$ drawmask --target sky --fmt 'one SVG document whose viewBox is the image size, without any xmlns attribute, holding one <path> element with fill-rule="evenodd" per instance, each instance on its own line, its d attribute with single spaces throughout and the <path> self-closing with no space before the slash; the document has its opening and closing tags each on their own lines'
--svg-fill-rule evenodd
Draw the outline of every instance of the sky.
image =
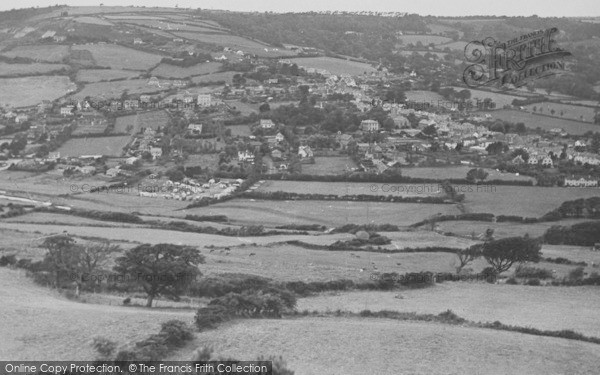
<svg viewBox="0 0 600 375">
<path fill-rule="evenodd" d="M 209 9 L 220 9 L 238 11 L 255 11 L 292 12 L 336 10 L 343 11 L 389 11 L 415 13 L 422 15 L 453 16 L 486 15 L 529 16 L 534 14 L 543 17 L 600 17 L 600 0 L 500 0 L 496 1 L 484 0 L 345 0 L 297 0 L 293 1 L 279 0 L 53 0 L 20 0 L 16 2 L 12 0 L 0 0 L 0 10 L 15 8 L 55 5 L 55 3 L 73 5 L 115 5 L 158 6 L 175 7 L 173 6 Z"/>
</svg>

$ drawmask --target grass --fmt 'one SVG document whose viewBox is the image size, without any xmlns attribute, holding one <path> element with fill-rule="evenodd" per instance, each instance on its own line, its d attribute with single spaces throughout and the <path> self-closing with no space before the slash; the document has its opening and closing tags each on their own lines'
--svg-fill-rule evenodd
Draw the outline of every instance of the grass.
<svg viewBox="0 0 600 375">
<path fill-rule="evenodd" d="M 108 81 L 118 79 L 125 79 L 134 78 L 139 76 L 139 72 L 135 72 L 131 71 L 115 69 L 83 69 L 78 71 L 76 78 L 77 82 L 84 82 L 88 83 L 104 81 Z"/>
<path fill-rule="evenodd" d="M 185 68 L 167 64 L 161 64 L 151 72 L 151 74 L 158 77 L 171 78 L 185 78 L 199 75 L 203 75 L 210 74 L 218 72 L 222 65 L 221 63 L 215 62 L 210 62 L 206 63 L 197 64 L 193 66 Z"/>
<path fill-rule="evenodd" d="M 121 156 L 124 147 L 130 142 L 130 136 L 117 136 L 115 137 L 106 137 L 80 138 L 70 139 L 61 146 L 58 151 L 61 153 L 61 157 L 74 157 L 84 155 L 94 155 L 117 156 Z"/>
<path fill-rule="evenodd" d="M 535 129 L 539 127 L 544 130 L 550 130 L 556 128 L 562 128 L 568 133 L 574 135 L 581 135 L 589 131 L 596 132 L 600 131 L 600 127 L 597 125 L 552 117 L 536 115 L 525 111 L 513 110 L 499 110 L 497 111 L 489 112 L 493 119 L 499 119 L 515 123 L 522 122 L 529 128 Z"/>
<path fill-rule="evenodd" d="M 47 45 L 38 45 L 18 46 L 9 51 L 1 53 L 4 55 L 10 57 L 20 57 L 29 58 L 37 61 L 60 62 L 69 55 L 69 47 L 64 45 Z"/>
<path fill-rule="evenodd" d="M 361 75 L 365 72 L 369 73 L 377 71 L 371 65 L 364 63 L 329 57 L 308 57 L 304 58 L 294 58 L 290 59 L 291 62 L 303 67 L 310 68 L 323 69 L 328 71 L 333 74 L 340 75 L 340 74 Z"/>
<path fill-rule="evenodd" d="M 473 169 L 472 167 L 464 166 L 447 166 L 445 167 L 413 167 L 411 168 L 407 167 L 402 169 L 402 175 L 405 176 L 417 178 L 434 178 L 442 180 L 445 179 L 457 179 L 465 178 L 469 170 Z M 535 180 L 532 177 L 512 174 L 510 173 L 502 173 L 495 170 L 494 169 L 484 168 L 488 175 L 487 180 L 499 180 L 524 181 Z"/>
<path fill-rule="evenodd" d="M 181 211 L 181 214 L 223 214 L 229 217 L 234 222 L 244 224 L 260 224 L 268 226 L 274 226 L 294 223 L 303 224 L 320 224 L 334 227 L 350 223 L 355 224 L 366 224 L 370 223 L 383 224 L 391 224 L 406 226 L 432 216 L 438 213 L 447 214 L 457 214 L 459 210 L 452 205 L 444 205 L 408 203 L 399 204 L 393 203 L 367 202 L 313 201 L 257 201 L 241 199 L 236 199 L 206 207 Z"/>
<path fill-rule="evenodd" d="M 307 174 L 316 175 L 334 175 L 341 174 L 352 169 L 357 167 L 353 160 L 346 156 L 331 156 L 325 157 L 315 156 L 315 164 L 302 164 L 302 172 Z"/>
<path fill-rule="evenodd" d="M 31 74 L 32 75 L 48 73 L 60 71 L 69 68 L 69 65 L 59 64 L 47 64 L 43 63 L 23 64 L 8 64 L 2 62 L 0 65 L 0 75 L 8 77 L 12 76 L 25 75 Z"/>
<path fill-rule="evenodd" d="M 226 127 L 226 129 L 230 129 L 231 131 L 231 135 L 234 137 L 238 137 L 236 136 L 242 137 L 246 137 L 252 135 L 249 125 L 231 125 Z"/>
<path fill-rule="evenodd" d="M 486 191 L 482 186 L 478 191 L 476 186 L 462 186 L 465 190 L 465 199 L 464 204 L 468 212 L 477 213 L 491 213 L 497 215 L 517 215 L 527 217 L 539 217 L 558 207 L 565 201 L 592 197 L 598 195 L 598 189 L 592 188 L 556 188 L 509 186 L 497 185 L 499 186 L 490 186 Z"/>
<path fill-rule="evenodd" d="M 147 70 L 159 63 L 162 57 L 158 55 L 145 52 L 112 44 L 96 44 L 92 45 L 78 45 L 71 47 L 75 50 L 87 50 L 91 52 L 95 61 L 98 66 L 109 67 L 113 69 Z"/>
<path fill-rule="evenodd" d="M 3 339 L 0 345 L 0 352 L 4 358 L 12 358 L 16 360 L 89 360 L 96 358 L 96 354 L 90 344 L 92 337 L 101 336 L 122 343 L 129 341 L 138 341 L 159 330 L 161 323 L 175 318 L 190 322 L 193 317 L 193 311 L 177 310 L 151 310 L 140 308 L 85 304 L 67 300 L 54 291 L 37 286 L 21 272 L 0 268 L 0 279 L 3 287 L 0 293 L 4 302 L 0 307 L 0 315 L 3 321 L 11 323 L 0 325 L 0 335 Z"/>
<path fill-rule="evenodd" d="M 14 107 L 23 107 L 36 105 L 45 100 L 55 100 L 76 89 L 74 85 L 67 76 L 34 76 L 32 77 L 16 78 L 0 79 L 0 103 L 5 106 Z"/>
<path fill-rule="evenodd" d="M 401 40 L 403 45 L 407 45 L 411 43 L 415 45 L 420 41 L 425 47 L 432 43 L 437 45 L 438 44 L 444 44 L 453 40 L 451 38 L 435 35 L 400 35 L 397 39 Z"/>
<path fill-rule="evenodd" d="M 550 116 L 578 121 L 593 122 L 595 109 L 591 107 L 587 107 L 546 102 L 542 102 L 525 106 L 528 111 L 533 113 L 533 107 L 536 107 L 537 113 L 541 113 L 545 115 Z M 552 115 L 551 110 L 556 112 Z M 563 116 L 561 116 L 561 111 L 563 112 Z M 539 109 L 543 109 L 542 113 Z"/>
<path fill-rule="evenodd" d="M 284 356 L 290 369 L 303 374 L 358 374 L 373 373 L 382 374 L 405 373 L 446 373 L 448 368 L 457 373 L 526 373 L 533 374 L 583 372 L 593 372 L 600 357 L 594 344 L 466 327 L 441 325 L 433 323 L 394 321 L 359 318 L 325 318 L 312 317 L 292 320 L 253 320 L 230 323 L 219 329 L 218 339 L 212 331 L 200 333 L 188 350 L 180 353 L 172 359 L 188 360 L 192 350 L 200 346 L 211 345 L 217 355 L 247 359 L 266 353 Z"/>
<path fill-rule="evenodd" d="M 334 182 L 304 182 L 300 184 L 296 181 L 269 180 L 262 184 L 257 191 L 266 192 L 273 192 L 282 191 L 291 193 L 306 194 L 322 194 L 343 196 L 346 195 L 366 195 L 410 197 L 443 196 L 443 190 L 440 185 L 435 183 L 429 184 L 416 184 L 394 183 L 389 184 L 373 183 L 356 183 Z"/>
<path fill-rule="evenodd" d="M 226 83 L 231 83 L 234 75 L 239 73 L 231 71 L 226 72 L 216 73 L 205 75 L 197 76 L 192 78 L 191 81 L 194 83 L 201 83 L 218 82 L 222 81 Z"/>
<path fill-rule="evenodd" d="M 131 127 L 130 133 L 134 134 L 140 131 L 142 127 L 147 128 L 151 128 L 155 130 L 159 127 L 164 128 L 167 124 L 169 119 L 168 114 L 164 111 L 154 111 L 152 112 L 143 112 L 133 115 L 123 116 L 116 119 L 114 130 L 115 133 L 127 133 L 128 127 Z"/>
<path fill-rule="evenodd" d="M 499 238 L 515 236 L 521 236 L 528 234 L 533 237 L 537 237 L 543 235 L 547 229 L 554 225 L 564 225 L 569 226 L 579 222 L 586 221 L 585 219 L 564 220 L 556 222 L 549 222 L 525 224 L 521 223 L 501 222 L 462 221 L 449 221 L 437 223 L 441 232 L 450 232 L 462 236 L 470 236 L 473 231 L 478 235 L 485 232 L 489 228 L 494 228 L 494 236 Z"/>
<path fill-rule="evenodd" d="M 410 101 L 431 103 L 433 106 L 437 106 L 438 102 L 445 102 L 445 99 L 439 94 L 435 92 L 423 90 L 406 91 L 406 99 Z M 443 105 L 442 103 L 439 105 Z"/>
<path fill-rule="evenodd" d="M 262 57 L 275 57 L 285 54 L 284 49 L 279 49 L 279 51 L 273 51 L 273 47 L 250 39 L 228 34 L 220 33 L 201 33 L 183 31 L 179 32 L 173 32 L 173 34 L 179 37 L 196 41 L 215 44 L 224 47 L 228 47 L 234 50 L 241 50 L 247 53 L 257 54 Z M 268 52 L 264 50 L 268 48 Z"/>
<path fill-rule="evenodd" d="M 114 24 L 106 20 L 96 17 L 86 16 L 82 16 L 84 17 L 78 17 L 74 18 L 75 23 L 76 22 L 88 24 L 101 25 L 106 26 L 110 26 L 114 25 Z"/>
<path fill-rule="evenodd" d="M 595 318 L 600 305 L 600 301 L 593 297 L 597 292 L 595 287 L 562 288 L 558 287 L 530 287 L 522 285 L 500 285 L 484 283 L 458 282 L 447 282 L 442 284 L 437 284 L 434 288 L 405 290 L 400 292 L 361 291 L 340 293 L 336 295 L 325 294 L 315 297 L 300 299 L 298 303 L 298 310 L 334 311 L 339 309 L 357 312 L 367 309 L 374 311 L 386 310 L 401 311 L 412 311 L 423 314 L 434 314 L 450 309 L 459 316 L 468 320 L 485 322 L 498 320 L 505 324 L 531 327 L 543 330 L 557 330 L 570 329 L 590 336 L 600 336 L 600 322 Z M 403 298 L 394 298 L 398 294 Z"/>
<path fill-rule="evenodd" d="M 124 80 L 112 82 L 99 82 L 86 84 L 83 89 L 73 96 L 79 99 L 82 99 L 88 96 L 95 98 L 116 99 L 120 98 L 125 91 L 129 94 L 137 94 L 154 93 L 160 91 L 165 91 L 172 88 L 171 83 L 173 82 L 163 80 L 159 81 L 161 86 L 148 85 L 148 81 L 145 79 L 131 79 L 127 80 Z"/>
<path fill-rule="evenodd" d="M 487 98 L 490 98 L 496 104 L 496 108 L 499 109 L 506 105 L 510 105 L 514 99 L 526 99 L 522 96 L 520 96 L 505 94 L 490 92 L 482 90 L 468 89 L 471 93 L 471 99 L 475 104 L 477 99 L 481 101 Z M 453 87 L 455 90 L 460 91 L 465 88 Z"/>
</svg>

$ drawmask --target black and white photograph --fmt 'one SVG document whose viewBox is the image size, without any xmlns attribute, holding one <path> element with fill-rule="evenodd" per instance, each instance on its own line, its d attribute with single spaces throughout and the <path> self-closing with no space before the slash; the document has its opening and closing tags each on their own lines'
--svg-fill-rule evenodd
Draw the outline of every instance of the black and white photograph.
<svg viewBox="0 0 600 375">
<path fill-rule="evenodd" d="M 47 0 L 4 0 L 0 4 L 0 375 L 355 375 L 600 374 L 600 2 L 593 0 L 474 1 L 308 0 L 295 2 L 270 0 L 68 0 L 63 5 Z"/>
</svg>

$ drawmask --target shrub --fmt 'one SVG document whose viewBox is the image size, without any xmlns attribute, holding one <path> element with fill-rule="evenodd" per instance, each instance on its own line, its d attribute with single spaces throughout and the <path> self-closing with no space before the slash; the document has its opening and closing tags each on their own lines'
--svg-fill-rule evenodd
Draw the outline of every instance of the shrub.
<svg viewBox="0 0 600 375">
<path fill-rule="evenodd" d="M 460 317 L 451 310 L 449 309 L 444 312 L 438 314 L 438 318 L 442 321 L 448 323 L 458 324 L 462 323 L 466 321 L 465 319 Z"/>
<path fill-rule="evenodd" d="M 486 267 L 481 271 L 480 276 L 486 280 L 486 282 L 491 283 L 495 283 L 497 279 L 498 274 L 495 268 L 493 267 Z"/>
<path fill-rule="evenodd" d="M 14 254 L 10 254 L 12 255 L 4 255 L 1 257 L 0 258 L 0 267 L 11 266 L 15 265 L 17 262 L 16 255 Z"/>
<path fill-rule="evenodd" d="M 569 272 L 568 278 L 571 280 L 580 280 L 583 278 L 584 274 L 584 268 L 582 267 L 577 267 Z"/>
<path fill-rule="evenodd" d="M 532 279 L 528 279 L 525 283 L 525 285 L 532 286 L 540 286 L 541 284 L 541 282 L 539 278 L 530 278 Z"/>
<path fill-rule="evenodd" d="M 515 277 L 523 278 L 527 278 L 548 279 L 553 278 L 553 275 L 551 271 L 543 268 L 534 267 L 530 267 L 519 265 L 515 271 Z"/>
<path fill-rule="evenodd" d="M 216 328 L 217 325 L 230 319 L 228 311 L 224 306 L 212 305 L 202 308 L 198 309 L 195 316 L 195 323 L 199 331 Z"/>
<path fill-rule="evenodd" d="M 160 334 L 164 336 L 164 341 L 167 346 L 172 347 L 179 347 L 184 345 L 186 341 L 193 339 L 193 334 L 186 323 L 182 321 L 178 320 L 170 320 L 162 324 Z"/>
<path fill-rule="evenodd" d="M 506 284 L 513 285 L 517 285 L 519 284 L 517 280 L 515 279 L 517 278 L 511 277 L 506 280 Z"/>
<path fill-rule="evenodd" d="M 101 355 L 100 359 L 110 359 L 115 352 L 117 345 L 116 343 L 106 338 L 102 337 L 94 337 L 92 344 L 93 348 Z"/>
</svg>

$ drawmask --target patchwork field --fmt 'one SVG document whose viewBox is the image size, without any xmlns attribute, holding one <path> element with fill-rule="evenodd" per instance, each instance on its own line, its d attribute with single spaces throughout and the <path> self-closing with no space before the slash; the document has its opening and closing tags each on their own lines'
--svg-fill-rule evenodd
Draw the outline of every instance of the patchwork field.
<svg viewBox="0 0 600 375">
<path fill-rule="evenodd" d="M 294 58 L 290 59 L 291 62 L 296 64 L 300 67 L 302 67 L 328 70 L 330 73 L 338 75 L 345 74 L 355 75 L 355 76 L 364 74 L 365 72 L 370 73 L 377 70 L 369 64 L 329 57 L 307 57 L 303 58 Z"/>
<path fill-rule="evenodd" d="M 12 58 L 17 57 L 29 58 L 36 61 L 60 62 L 69 55 L 69 47 L 64 45 L 54 45 L 56 44 L 48 45 L 43 44 L 41 45 L 36 45 L 18 46 L 9 51 L 1 53 L 4 55 Z"/>
<path fill-rule="evenodd" d="M 28 75 L 49 73 L 56 72 L 69 69 L 69 65 L 59 64 L 46 64 L 42 63 L 24 64 L 8 64 L 0 61 L 0 76 L 10 77 L 11 76 Z"/>
<path fill-rule="evenodd" d="M 74 95 L 73 98 L 82 99 L 88 96 L 96 98 L 117 99 L 126 91 L 130 94 L 137 94 L 152 93 L 169 90 L 172 86 L 170 81 L 161 81 L 159 86 L 149 85 L 147 79 L 130 79 L 126 80 L 123 80 L 111 82 L 99 82 L 86 84 L 83 89 Z"/>
<path fill-rule="evenodd" d="M 451 167 L 419 167 L 403 168 L 402 171 L 403 176 L 418 178 L 445 179 L 455 179 L 466 178 L 468 171 L 472 169 L 472 167 L 466 166 L 453 166 Z M 495 169 L 484 168 L 488 175 L 487 180 L 498 180 L 521 181 L 535 181 L 535 179 L 529 176 L 517 175 L 510 173 L 504 173 L 494 170 Z"/>
<path fill-rule="evenodd" d="M 21 107 L 37 105 L 44 100 L 54 100 L 59 98 L 76 89 L 74 85 L 67 76 L 34 76 L 31 77 L 0 79 L 0 102 L 3 106 L 14 107 Z"/>
<path fill-rule="evenodd" d="M 357 167 L 353 160 L 346 156 L 336 156 L 326 157 L 314 156 L 315 164 L 302 164 L 302 172 L 307 174 L 316 175 L 335 175 L 343 173 Z"/>
<path fill-rule="evenodd" d="M 74 21 L 77 22 L 81 23 L 98 25 L 111 26 L 114 24 L 104 19 L 97 17 L 88 16 L 84 16 L 82 17 L 78 17 L 74 18 Z"/>
<path fill-rule="evenodd" d="M 130 140 L 130 136 L 117 136 L 113 137 L 76 138 L 67 141 L 58 150 L 62 157 L 72 156 L 73 157 L 84 155 L 94 155 L 117 156 L 121 156 L 123 149 Z"/>
<path fill-rule="evenodd" d="M 302 299 L 298 303 L 298 310 L 334 311 L 339 309 L 357 312 L 366 309 L 374 311 L 387 310 L 435 314 L 450 309 L 463 318 L 474 321 L 488 322 L 499 321 L 505 324 L 532 327 L 544 330 L 555 330 L 570 329 L 586 335 L 600 336 L 600 322 L 596 317 L 600 304 L 600 300 L 594 297 L 597 293 L 597 287 L 536 287 L 520 285 L 492 284 L 481 282 L 474 283 L 462 282 L 445 282 L 432 288 L 385 292 L 353 292 L 324 295 Z M 403 298 L 395 298 L 398 293 Z"/>
<path fill-rule="evenodd" d="M 76 78 L 78 82 L 86 82 L 90 83 L 103 81 L 107 81 L 119 79 L 126 79 L 138 77 L 140 73 L 139 72 L 116 69 L 82 69 L 78 71 Z"/>
<path fill-rule="evenodd" d="M 151 72 L 151 74 L 158 77 L 171 78 L 185 78 L 194 76 L 201 75 L 209 74 L 218 72 L 222 65 L 221 63 L 215 62 L 207 62 L 209 63 L 198 64 L 191 67 L 185 68 L 171 65 L 167 64 L 161 64 Z"/>
<path fill-rule="evenodd" d="M 112 69 L 127 69 L 144 71 L 158 64 L 162 58 L 161 56 L 113 44 L 95 44 L 91 45 L 74 45 L 71 49 L 78 50 L 87 50 L 91 52 L 95 61 L 98 66 L 109 67 Z"/>
<path fill-rule="evenodd" d="M 527 111 L 535 113 L 532 108 L 536 107 L 536 112 L 549 116 L 553 116 L 559 118 L 570 119 L 580 121 L 591 122 L 593 123 L 595 113 L 595 109 L 591 107 L 587 107 L 564 104 L 545 102 L 533 104 L 524 107 Z M 550 111 L 554 110 L 554 114 Z"/>
<path fill-rule="evenodd" d="M 494 236 L 498 238 L 516 236 L 521 236 L 528 234 L 533 237 L 538 237 L 544 234 L 547 229 L 554 225 L 561 225 L 568 226 L 587 220 L 583 219 L 572 219 L 568 220 L 563 220 L 556 222 L 549 222 L 528 224 L 504 222 L 459 221 L 453 221 L 441 222 L 437 224 L 440 231 L 445 232 L 449 232 L 461 236 L 471 236 L 473 232 L 477 235 L 485 232 L 488 228 L 494 228 Z"/>
<path fill-rule="evenodd" d="M 405 45 L 412 44 L 416 45 L 420 41 L 425 47 L 432 43 L 437 45 L 438 44 L 442 44 L 447 43 L 452 41 L 452 39 L 447 37 L 436 35 L 416 35 L 407 34 L 398 36 L 398 39 Z"/>
<path fill-rule="evenodd" d="M 417 102 L 423 102 L 430 103 L 436 107 L 440 101 L 440 106 L 442 106 L 442 103 L 446 101 L 441 95 L 435 92 L 422 90 L 411 90 L 405 92 L 407 100 Z"/>
<path fill-rule="evenodd" d="M 566 340 L 518 334 L 514 333 L 428 323 L 381 320 L 377 319 L 321 318 L 314 317 L 288 320 L 271 320 L 265 319 L 234 322 L 220 328 L 217 335 L 210 331 L 199 334 L 192 346 L 172 359 L 189 360 L 192 351 L 198 347 L 211 346 L 217 356 L 252 359 L 266 354 L 284 357 L 289 367 L 299 375 L 328 374 L 334 375 L 385 374 L 447 374 L 449 369 L 458 374 L 475 373 L 503 374 L 510 373 L 524 373 L 545 375 L 551 373 L 594 373 L 600 358 L 596 345 Z"/>
<path fill-rule="evenodd" d="M 339 226 L 350 223 L 359 224 L 373 223 L 382 224 L 388 223 L 402 226 L 412 224 L 439 213 L 448 214 L 456 214 L 460 212 L 454 205 L 442 204 L 383 203 L 375 202 L 348 202 L 326 201 L 259 201 L 240 199 L 236 199 L 227 202 L 201 208 L 196 208 L 178 212 L 178 215 L 188 214 L 205 215 L 225 214 L 233 221 L 239 223 L 272 226 L 295 223 L 304 224 L 320 224 L 330 226 Z"/>
<path fill-rule="evenodd" d="M 116 120 L 114 130 L 115 133 L 129 133 L 134 134 L 139 132 L 142 127 L 147 128 L 151 128 L 155 130 L 159 127 L 164 128 L 167 124 L 169 120 L 169 117 L 165 111 L 156 111 L 152 112 L 143 112 L 132 115 L 118 117 Z"/>
<path fill-rule="evenodd" d="M 580 198 L 586 198 L 596 196 L 600 196 L 600 191 L 596 188 L 550 188 L 538 187 L 498 186 L 486 186 L 482 185 L 478 188 L 474 186 L 468 185 L 461 187 L 466 197 L 464 203 L 468 212 L 479 213 L 492 213 L 496 215 L 518 215 L 526 217 L 539 217 L 552 210 L 559 207 L 563 202 L 573 200 Z"/>
<path fill-rule="evenodd" d="M 550 130 L 556 128 L 561 128 L 571 135 L 581 135 L 589 131 L 596 132 L 600 131 L 600 127 L 596 125 L 569 120 L 545 116 L 536 115 L 525 111 L 511 110 L 499 110 L 497 111 L 489 112 L 493 119 L 499 119 L 515 123 L 522 122 L 528 127 L 534 129 L 539 127 L 544 130 Z"/>
<path fill-rule="evenodd" d="M 227 72 L 223 72 L 204 75 L 200 76 L 196 76 L 191 79 L 193 83 L 205 83 L 220 82 L 222 81 L 226 83 L 231 84 L 233 76 L 238 73 L 229 71 Z"/>
<path fill-rule="evenodd" d="M 196 41 L 215 44 L 224 47 L 228 47 L 234 50 L 241 50 L 247 53 L 256 54 L 263 57 L 274 57 L 282 55 L 286 52 L 281 50 L 276 51 L 273 47 L 253 40 L 233 35 L 221 33 L 199 33 L 180 31 L 182 32 L 173 32 L 173 34 L 179 37 Z"/>
<path fill-rule="evenodd" d="M 296 181 L 271 180 L 263 183 L 257 191 L 272 192 L 280 191 L 294 193 L 338 195 L 338 196 L 349 195 L 367 195 L 409 197 L 443 196 L 443 190 L 439 184 L 424 184 L 366 183 L 325 182 L 303 182 L 300 184 Z"/>
<path fill-rule="evenodd" d="M 511 105 L 513 100 L 516 99 L 522 100 L 526 98 L 520 96 L 490 92 L 482 90 L 468 89 L 471 93 L 471 99 L 475 105 L 478 99 L 482 101 L 487 98 L 489 98 L 496 104 L 496 108 L 499 109 L 503 108 L 506 105 Z M 465 88 L 454 87 L 454 89 L 459 91 Z"/>
</svg>

